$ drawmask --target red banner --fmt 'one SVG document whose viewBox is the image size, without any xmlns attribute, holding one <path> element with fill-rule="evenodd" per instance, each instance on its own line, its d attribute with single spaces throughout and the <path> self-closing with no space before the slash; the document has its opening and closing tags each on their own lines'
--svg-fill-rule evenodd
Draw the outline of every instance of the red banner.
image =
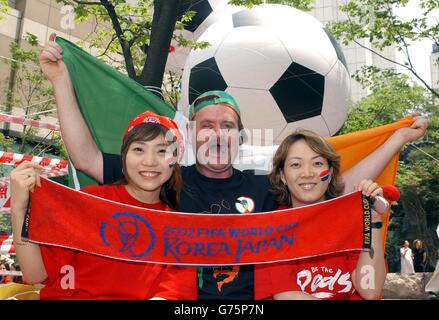
<svg viewBox="0 0 439 320">
<path fill-rule="evenodd" d="M 11 254 L 15 253 L 15 249 L 13 243 L 13 237 L 12 235 L 4 234 L 0 234 L 0 254 L 2 255 Z"/>
<path fill-rule="evenodd" d="M 312 206 L 266 213 L 244 214 L 193 214 L 151 210 L 117 203 L 71 189 L 46 179 L 42 179 L 42 188 L 36 188 L 31 197 L 30 219 L 26 220 L 29 239 L 35 242 L 79 250 L 102 256 L 131 261 L 185 265 L 201 265 L 205 266 L 251 264 L 291 260 L 330 253 L 369 248 L 371 242 L 369 202 L 358 192 L 353 193 Z"/>
</svg>

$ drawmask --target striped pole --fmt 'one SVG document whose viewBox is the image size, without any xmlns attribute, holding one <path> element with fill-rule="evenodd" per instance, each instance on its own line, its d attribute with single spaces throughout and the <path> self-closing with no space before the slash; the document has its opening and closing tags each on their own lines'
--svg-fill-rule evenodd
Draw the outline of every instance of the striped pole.
<svg viewBox="0 0 439 320">
<path fill-rule="evenodd" d="M 7 197 L 7 193 L 9 186 L 10 181 L 10 177 L 0 177 L 0 199 L 5 198 L 7 198 L 3 205 L 3 206 L 0 207 L 0 214 L 10 214 L 10 197 Z M 67 175 L 67 171 L 51 170 L 53 171 L 43 171 L 40 175 L 43 177 L 47 178 L 58 177 Z"/>
<path fill-rule="evenodd" d="M 0 113 L 0 121 L 4 121 L 5 122 L 18 124 L 32 126 L 30 127 L 42 128 L 51 130 L 55 131 L 59 131 L 59 125 L 46 123 L 36 120 L 28 119 L 16 116 Z"/>
<path fill-rule="evenodd" d="M 25 161 L 30 161 L 39 164 L 40 166 L 50 168 L 48 171 L 56 171 L 65 172 L 67 175 L 67 170 L 68 162 L 65 160 L 29 155 L 20 154 L 16 153 L 0 151 L 0 164 L 15 165 L 15 166 Z"/>
</svg>

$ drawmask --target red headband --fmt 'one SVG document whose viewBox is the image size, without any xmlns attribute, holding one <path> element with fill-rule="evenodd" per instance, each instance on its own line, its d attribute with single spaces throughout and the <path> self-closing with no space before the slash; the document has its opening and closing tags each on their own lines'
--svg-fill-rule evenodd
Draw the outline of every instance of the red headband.
<svg viewBox="0 0 439 320">
<path fill-rule="evenodd" d="M 151 111 L 147 111 L 140 114 L 133 118 L 129 123 L 124 133 L 123 140 L 125 140 L 128 133 L 137 126 L 146 123 L 153 123 L 158 124 L 166 128 L 176 137 L 178 145 L 178 156 L 180 160 L 184 152 L 184 148 L 183 139 L 178 127 L 175 121 L 167 117 L 158 115 Z"/>
</svg>

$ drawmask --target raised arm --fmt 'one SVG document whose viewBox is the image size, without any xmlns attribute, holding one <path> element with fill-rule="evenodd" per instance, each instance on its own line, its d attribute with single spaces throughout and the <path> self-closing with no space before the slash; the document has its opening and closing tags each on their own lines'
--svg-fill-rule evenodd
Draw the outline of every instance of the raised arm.
<svg viewBox="0 0 439 320">
<path fill-rule="evenodd" d="M 66 66 L 62 60 L 62 48 L 55 42 L 56 34 L 52 32 L 48 42 L 40 54 L 40 63 L 41 69 L 53 86 L 58 115 L 62 137 L 70 157 L 75 167 L 102 183 L 103 181 L 103 164 L 102 155 L 91 135 L 91 134 L 81 113 L 77 102 L 72 83 Z"/>
<path fill-rule="evenodd" d="M 40 283 L 47 278 L 47 273 L 45 268 L 43 262 L 39 246 L 30 242 L 21 240 L 21 233 L 28 202 L 29 198 L 29 192 L 37 185 L 39 185 L 39 171 L 42 169 L 37 164 L 29 162 L 24 162 L 12 171 L 10 176 L 11 182 L 11 204 L 13 236 L 14 245 L 18 260 L 25 279 L 29 284 Z"/>
<path fill-rule="evenodd" d="M 356 290 L 364 299 L 371 300 L 375 300 L 380 298 L 386 277 L 386 269 L 383 249 L 382 246 L 382 228 L 372 228 L 372 241 L 371 252 L 364 251 L 360 253 L 356 268 L 352 274 L 353 283 Z M 370 180 L 362 180 L 357 189 L 362 191 L 363 194 L 367 196 L 372 196 L 383 195 L 383 191 L 377 184 Z M 379 214 L 372 210 L 372 222 L 381 222 L 381 217 Z"/>
<path fill-rule="evenodd" d="M 380 298 L 381 294 L 387 274 L 385 265 L 384 254 L 382 247 L 382 233 L 381 229 L 372 229 L 372 238 L 373 258 L 371 257 L 369 252 L 363 252 L 361 253 L 355 270 L 352 276 L 355 288 L 364 299 L 371 300 L 376 300 Z"/>
<path fill-rule="evenodd" d="M 345 183 L 345 194 L 355 190 L 355 186 L 365 179 L 375 180 L 394 155 L 406 144 L 421 138 L 426 132 L 428 125 L 428 120 L 424 117 L 414 113 L 414 118 L 415 122 L 409 127 L 400 128 L 393 133 L 385 143 L 354 166 L 343 174 L 343 179 Z"/>
</svg>

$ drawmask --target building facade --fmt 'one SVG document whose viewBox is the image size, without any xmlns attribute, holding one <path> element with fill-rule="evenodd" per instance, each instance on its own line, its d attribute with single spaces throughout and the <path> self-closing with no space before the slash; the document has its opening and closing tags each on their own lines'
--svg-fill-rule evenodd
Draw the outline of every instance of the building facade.
<svg viewBox="0 0 439 320">
<path fill-rule="evenodd" d="M 349 71 L 351 75 L 353 74 L 363 66 L 375 66 L 382 69 L 396 69 L 394 64 L 379 57 L 370 51 L 355 43 L 351 43 L 347 46 L 340 43 L 347 62 Z M 310 13 L 321 22 L 326 25 L 326 24 L 331 22 L 346 21 L 348 18 L 346 14 L 339 9 L 340 5 L 344 5 L 349 1 L 345 0 L 314 0 L 314 5 L 313 9 Z M 352 101 L 357 102 L 369 94 L 371 93 L 364 89 L 353 78 L 351 82 L 352 96 Z M 392 60 L 396 60 L 396 51 L 394 47 L 391 47 L 379 53 Z M 359 43 L 367 48 L 371 48 L 371 44 L 364 40 L 360 40 Z"/>
<path fill-rule="evenodd" d="M 44 45 L 52 32 L 56 32 L 56 34 L 69 40 L 75 43 L 83 40 L 90 33 L 95 29 L 96 23 L 86 21 L 79 24 L 75 24 L 69 7 L 64 6 L 54 0 L 9 0 L 10 11 L 4 14 L 0 24 L 0 112 L 20 116 L 24 115 L 25 109 L 28 105 L 25 97 L 22 96 L 17 88 L 14 74 L 6 61 L 10 62 L 11 55 L 10 50 L 10 46 L 12 42 L 17 41 L 20 47 L 26 48 L 30 48 L 24 39 L 28 32 L 37 37 L 40 50 Z M 0 130 L 7 129 L 10 136 L 19 136 L 23 129 L 23 125 L 0 122 Z M 56 112 L 44 114 L 41 118 L 41 121 L 51 123 L 57 123 Z M 14 90 L 16 99 L 19 99 L 17 104 L 15 100 L 12 106 L 7 100 L 7 95 L 4 93 L 9 89 Z M 39 129 L 37 136 L 44 137 L 50 132 L 46 129 Z M 36 102 L 32 100 L 31 104 Z M 31 64 L 27 65 L 32 68 Z"/>
<path fill-rule="evenodd" d="M 431 81 L 432 87 L 438 90 L 439 90 L 439 46 L 435 43 L 432 48 L 432 52 L 430 57 L 430 61 Z"/>
</svg>

